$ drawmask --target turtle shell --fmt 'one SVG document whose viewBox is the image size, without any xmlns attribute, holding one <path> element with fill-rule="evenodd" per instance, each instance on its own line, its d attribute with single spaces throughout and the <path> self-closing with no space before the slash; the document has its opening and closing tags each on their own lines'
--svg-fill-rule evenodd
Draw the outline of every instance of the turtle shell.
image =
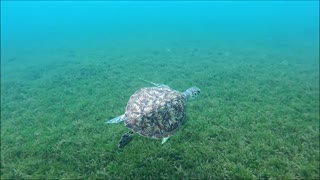
<svg viewBox="0 0 320 180">
<path fill-rule="evenodd" d="M 181 93 L 175 90 L 171 89 L 167 87 L 150 87 L 148 88 L 143 88 L 135 92 L 130 98 L 127 105 L 124 120 L 124 124 L 133 131 L 140 134 L 140 135 L 158 139 L 161 139 L 173 135 L 185 121 L 186 117 L 185 113 L 186 105 L 187 100 L 185 96 Z"/>
</svg>

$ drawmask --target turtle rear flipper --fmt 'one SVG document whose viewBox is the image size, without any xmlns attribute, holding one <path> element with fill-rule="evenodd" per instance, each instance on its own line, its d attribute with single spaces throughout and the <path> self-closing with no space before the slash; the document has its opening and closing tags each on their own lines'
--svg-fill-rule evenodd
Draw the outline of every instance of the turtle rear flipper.
<svg viewBox="0 0 320 180">
<path fill-rule="evenodd" d="M 131 131 L 127 132 L 128 133 L 122 135 L 118 145 L 118 148 L 122 148 L 128 144 L 131 143 L 129 142 L 133 139 L 132 135 L 133 133 L 134 132 Z"/>
<path fill-rule="evenodd" d="M 167 137 L 163 138 L 161 145 L 162 144 L 164 144 L 169 138 L 170 137 Z"/>
<path fill-rule="evenodd" d="M 110 120 L 108 120 L 104 123 L 118 123 L 122 121 L 123 121 L 123 119 L 124 115 L 123 115 L 116 117 Z"/>
</svg>

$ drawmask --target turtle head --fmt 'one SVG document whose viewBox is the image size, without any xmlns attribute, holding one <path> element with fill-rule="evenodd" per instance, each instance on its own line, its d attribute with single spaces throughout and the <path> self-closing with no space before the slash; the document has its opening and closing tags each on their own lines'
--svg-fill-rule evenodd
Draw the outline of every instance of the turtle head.
<svg viewBox="0 0 320 180">
<path fill-rule="evenodd" d="M 200 94 L 200 89 L 197 87 L 194 86 L 188 89 L 183 93 L 185 96 L 187 100 L 192 99 L 193 99 L 198 96 L 199 92 Z"/>
</svg>

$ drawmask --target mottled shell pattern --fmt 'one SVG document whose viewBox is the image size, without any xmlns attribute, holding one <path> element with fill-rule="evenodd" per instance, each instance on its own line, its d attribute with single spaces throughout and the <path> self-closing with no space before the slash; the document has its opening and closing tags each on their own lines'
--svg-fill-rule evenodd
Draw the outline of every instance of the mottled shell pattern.
<svg viewBox="0 0 320 180">
<path fill-rule="evenodd" d="M 168 87 L 151 87 L 147 88 L 143 88 L 135 92 L 130 98 L 127 105 L 125 114 L 124 119 L 124 124 L 135 132 L 140 134 L 140 135 L 158 139 L 161 139 L 173 135 L 186 120 L 186 112 L 185 114 L 186 104 L 187 100 L 183 93 L 179 92 Z"/>
</svg>

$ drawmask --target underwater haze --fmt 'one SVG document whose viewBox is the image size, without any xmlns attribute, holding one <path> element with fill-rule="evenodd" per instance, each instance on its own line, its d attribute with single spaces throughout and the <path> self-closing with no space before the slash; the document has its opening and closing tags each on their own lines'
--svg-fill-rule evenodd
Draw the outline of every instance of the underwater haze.
<svg viewBox="0 0 320 180">
<path fill-rule="evenodd" d="M 1 1 L 1 179 L 266 179 L 319 179 L 319 1 L 238 1 L 136 1 L 67 1 L 46 2 L 42 1 Z M 147 81 L 164 84 L 175 90 L 182 92 L 195 85 L 202 90 L 198 97 L 187 103 L 186 122 L 164 145 L 159 140 L 133 134 L 133 140 L 123 148 L 118 149 L 119 138 L 129 130 L 123 123 L 106 125 L 105 121 L 125 113 L 127 103 L 131 95 L 141 88 L 155 86 Z"/>
</svg>

